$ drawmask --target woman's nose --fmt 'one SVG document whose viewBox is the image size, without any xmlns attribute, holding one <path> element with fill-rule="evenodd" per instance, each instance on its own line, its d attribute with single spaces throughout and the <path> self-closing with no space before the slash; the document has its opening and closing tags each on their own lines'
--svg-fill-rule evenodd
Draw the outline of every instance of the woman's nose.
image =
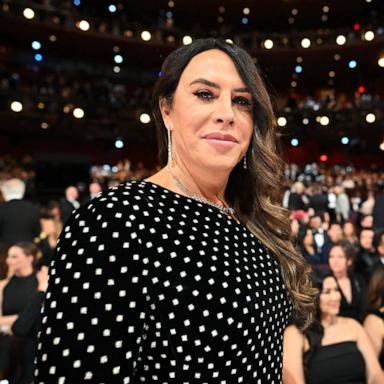
<svg viewBox="0 0 384 384">
<path fill-rule="evenodd" d="M 214 116 L 216 122 L 225 124 L 226 125 L 231 125 L 233 124 L 235 119 L 235 115 L 231 98 L 223 96 L 218 99 L 216 104 L 215 107 L 216 108 Z"/>
</svg>

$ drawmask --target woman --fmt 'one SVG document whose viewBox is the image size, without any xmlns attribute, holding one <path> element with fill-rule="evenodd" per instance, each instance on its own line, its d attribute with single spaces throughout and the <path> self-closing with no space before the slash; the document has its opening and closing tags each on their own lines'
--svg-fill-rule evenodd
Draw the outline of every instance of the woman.
<svg viewBox="0 0 384 384">
<path fill-rule="evenodd" d="M 59 240 L 57 257 L 52 262 L 37 363 L 35 383 L 68 382 L 161 382 L 176 383 L 199 382 L 220 383 L 233 381 L 271 383 L 281 381 L 281 348 L 283 331 L 293 306 L 307 318 L 313 304 L 314 289 L 310 287 L 306 265 L 291 245 L 288 215 L 279 205 L 280 160 L 276 154 L 276 131 L 269 97 L 250 56 L 238 47 L 213 39 L 202 39 L 175 51 L 166 59 L 154 91 L 153 103 L 162 154 L 168 154 L 167 166 L 144 182 L 131 182 L 105 192 L 73 215 Z"/>
<path fill-rule="evenodd" d="M 54 217 L 49 215 L 43 215 L 40 220 L 42 230 L 39 237 L 35 240 L 41 252 L 41 256 L 36 263 L 37 267 L 42 266 L 48 266 L 53 258 L 57 243 L 58 238 L 62 228 L 61 221 L 56 221 Z"/>
<path fill-rule="evenodd" d="M 12 335 L 12 328 L 19 316 L 28 306 L 32 298 L 37 291 L 38 281 L 34 272 L 33 263 L 37 253 L 37 248 L 33 243 L 21 242 L 9 247 L 6 263 L 13 275 L 8 279 L 0 281 L 0 328 L 1 332 L 0 341 L 0 375 L 8 378 L 9 372 L 13 363 L 11 355 L 12 348 L 15 343 L 20 343 Z"/>
<path fill-rule="evenodd" d="M 310 264 L 315 266 L 322 264 L 324 258 L 322 253 L 316 253 L 317 248 L 314 239 L 313 233 L 310 228 L 305 228 L 299 233 L 298 244 L 301 253 L 304 257 Z"/>
<path fill-rule="evenodd" d="M 364 321 L 364 327 L 371 341 L 377 356 L 378 356 L 381 367 L 384 369 L 384 342 L 383 344 L 384 336 L 384 266 L 378 268 L 373 274 L 368 286 L 368 314 Z"/>
<path fill-rule="evenodd" d="M 352 265 L 355 252 L 352 247 L 343 243 L 337 243 L 331 247 L 329 251 L 328 261 L 330 270 L 335 278 L 339 287 L 341 296 L 341 301 L 340 305 L 339 316 L 351 317 L 362 323 L 365 313 L 365 300 L 366 292 L 364 279 L 359 275 L 351 270 Z"/>
<path fill-rule="evenodd" d="M 317 283 L 320 292 L 317 304 L 317 315 L 315 321 L 302 333 L 296 325 L 289 325 L 285 331 L 284 340 L 283 384 L 366 384 L 384 383 L 384 377 L 367 335 L 361 325 L 353 319 L 338 316 L 341 298 L 340 292 L 336 280 L 333 276 L 328 276 L 323 279 L 318 279 Z"/>
<path fill-rule="evenodd" d="M 353 223 L 349 221 L 348 221 L 344 223 L 343 228 L 343 236 L 344 240 L 350 244 L 352 246 L 357 249 L 358 248 L 358 244 L 359 242 L 358 237 L 356 233 L 355 227 Z"/>
</svg>

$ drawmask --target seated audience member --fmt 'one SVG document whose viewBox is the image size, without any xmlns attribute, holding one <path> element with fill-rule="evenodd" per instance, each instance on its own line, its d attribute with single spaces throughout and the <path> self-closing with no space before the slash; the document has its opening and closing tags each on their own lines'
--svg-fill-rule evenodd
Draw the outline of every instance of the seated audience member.
<svg viewBox="0 0 384 384">
<path fill-rule="evenodd" d="M 291 190 L 288 199 L 288 209 L 292 211 L 301 210 L 305 210 L 307 206 L 308 200 L 307 196 L 305 194 L 305 187 L 303 183 L 301 182 L 296 182 L 292 185 Z"/>
<path fill-rule="evenodd" d="M 381 229 L 376 232 L 374 237 L 373 244 L 374 247 L 379 259 L 378 262 L 378 266 L 384 265 L 384 229 Z"/>
<path fill-rule="evenodd" d="M 367 300 L 368 315 L 366 317 L 364 321 L 364 327 L 371 341 L 382 368 L 384 370 L 384 292 L 384 266 L 380 266 L 373 274 L 369 283 L 368 289 Z"/>
<path fill-rule="evenodd" d="M 384 229 L 384 191 L 380 191 L 382 192 L 376 196 L 375 203 L 373 207 L 372 213 L 373 219 L 373 226 L 376 230 L 380 229 Z"/>
<path fill-rule="evenodd" d="M 345 192 L 344 187 L 343 187 L 339 185 L 335 186 L 334 191 L 337 197 L 336 198 L 336 215 L 337 221 L 341 222 L 345 222 L 349 219 L 350 211 L 350 202 L 348 196 Z"/>
<path fill-rule="evenodd" d="M 322 255 L 317 252 L 316 244 L 314 243 L 314 239 L 312 231 L 304 228 L 304 230 L 300 231 L 298 237 L 298 247 L 301 253 L 308 262 L 312 265 L 318 265 L 322 263 Z"/>
<path fill-rule="evenodd" d="M 365 282 L 363 277 L 352 271 L 353 260 L 355 255 L 355 251 L 352 247 L 343 243 L 334 244 L 331 248 L 330 247 L 328 260 L 330 271 L 336 279 L 340 291 L 341 297 L 339 316 L 350 317 L 362 322 L 363 320 L 365 309 L 365 293 L 366 295 Z"/>
<path fill-rule="evenodd" d="M 330 248 L 334 245 L 339 243 L 342 240 L 343 236 L 342 227 L 340 223 L 336 222 L 331 222 L 327 231 L 327 235 L 324 246 L 323 247 L 323 252 L 326 256 L 325 258 L 325 262 L 327 262 L 327 260 L 329 253 Z"/>
<path fill-rule="evenodd" d="M 0 341 L 0 377 L 13 380 L 12 375 L 12 364 L 13 362 L 11 354 L 15 344 L 19 344 L 20 340 L 16 339 L 12 334 L 12 327 L 19 316 L 28 306 L 37 292 L 38 282 L 33 265 L 37 252 L 37 248 L 33 243 L 23 242 L 15 244 L 9 248 L 6 261 L 9 269 L 11 277 L 8 279 L 0 281 L 0 308 L 1 312 L 0 317 L 0 328 L 1 332 Z"/>
<path fill-rule="evenodd" d="M 375 250 L 373 243 L 374 237 L 374 233 L 373 229 L 368 228 L 364 228 L 360 231 L 359 240 L 359 246 L 358 251 L 356 257 L 355 270 L 362 275 L 368 284 L 370 277 L 374 270 L 380 260 L 378 255 Z"/>
<path fill-rule="evenodd" d="M 365 215 L 361 217 L 360 222 L 360 228 L 363 229 L 372 229 L 373 227 L 373 216 L 371 215 Z"/>
<path fill-rule="evenodd" d="M 321 216 L 315 216 L 317 215 L 310 217 L 308 225 L 309 227 L 312 231 L 314 237 L 314 241 L 316 248 L 316 253 L 321 254 L 323 253 L 323 250 L 325 245 L 329 240 L 328 236 L 323 226 L 323 220 Z M 325 259 L 325 263 L 327 262 Z"/>
<path fill-rule="evenodd" d="M 12 334 L 22 342 L 23 348 L 20 358 L 21 368 L 21 375 L 18 380 L 18 384 L 29 384 L 33 382 L 34 367 L 34 363 L 37 347 L 37 338 L 41 322 L 41 310 L 44 300 L 48 282 L 48 267 L 44 266 L 36 273 L 36 275 L 38 282 L 37 291 L 32 295 L 28 304 L 15 321 L 12 326 Z"/>
<path fill-rule="evenodd" d="M 54 254 L 56 247 L 58 238 L 61 232 L 62 228 L 61 222 L 57 222 L 54 217 L 44 215 L 41 219 L 41 225 L 42 231 L 39 236 L 36 240 L 36 243 L 41 252 L 41 256 L 36 262 L 36 266 L 39 267 L 43 265 L 49 266 Z"/>
<path fill-rule="evenodd" d="M 40 232 L 39 212 L 38 207 L 23 199 L 25 192 L 25 185 L 23 181 L 19 179 L 10 179 L 2 184 L 1 189 L 5 202 L 0 203 L 0 279 L 4 278 L 6 266 L 5 261 L 7 248 L 14 243 L 24 241 L 32 241 Z"/>
<path fill-rule="evenodd" d="M 65 224 L 71 215 L 74 210 L 79 208 L 80 204 L 78 200 L 79 196 L 79 194 L 78 189 L 74 186 L 70 186 L 66 188 L 65 193 L 65 198 L 61 198 L 61 220 L 63 224 Z"/>
<path fill-rule="evenodd" d="M 89 192 L 82 200 L 81 203 L 83 205 L 87 204 L 87 203 L 98 195 L 102 190 L 102 186 L 97 182 L 93 182 L 91 183 L 90 183 L 88 188 Z"/>
<path fill-rule="evenodd" d="M 283 384 L 363 384 L 367 383 L 378 384 L 384 383 L 384 376 L 370 341 L 363 327 L 354 319 L 338 316 L 341 297 L 336 280 L 333 276 L 327 276 L 322 279 L 316 279 L 315 282 L 320 291 L 317 306 L 317 315 L 314 322 L 302 332 L 295 324 L 287 326 L 284 334 L 283 373 Z"/>
<path fill-rule="evenodd" d="M 343 228 L 343 240 L 346 241 L 355 248 L 357 249 L 358 247 L 358 238 L 356 234 L 356 230 L 354 225 L 352 222 L 348 221 L 344 223 Z"/>
<path fill-rule="evenodd" d="M 311 190 L 312 190 L 312 194 L 309 198 L 309 204 L 308 204 L 314 211 L 315 215 L 319 215 L 322 216 L 327 213 L 328 213 L 328 206 L 329 202 L 328 198 L 328 194 L 324 192 L 320 184 L 315 183 L 312 187 Z"/>
</svg>

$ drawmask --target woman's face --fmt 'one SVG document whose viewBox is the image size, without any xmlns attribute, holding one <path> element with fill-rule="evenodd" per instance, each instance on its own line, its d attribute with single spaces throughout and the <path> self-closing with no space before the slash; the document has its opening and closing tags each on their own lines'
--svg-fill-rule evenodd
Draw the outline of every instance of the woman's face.
<svg viewBox="0 0 384 384">
<path fill-rule="evenodd" d="M 348 260 L 342 247 L 338 246 L 333 246 L 335 247 L 332 247 L 329 253 L 328 263 L 331 270 L 334 273 L 346 272 L 347 271 L 349 266 L 350 266 L 350 261 Z"/>
<path fill-rule="evenodd" d="M 23 250 L 19 247 L 15 246 L 13 246 L 9 248 L 7 257 L 6 262 L 8 266 L 8 268 L 13 272 L 11 273 L 16 273 L 21 270 L 29 266 L 32 266 L 33 262 L 33 256 L 29 255 L 26 255 Z"/>
<path fill-rule="evenodd" d="M 49 236 L 52 235 L 56 235 L 57 233 L 57 229 L 55 221 L 51 219 L 42 219 L 40 220 L 41 226 L 42 232 L 43 232 Z"/>
<path fill-rule="evenodd" d="M 343 231 L 345 236 L 350 236 L 354 234 L 354 225 L 352 223 L 348 222 L 344 224 Z"/>
<path fill-rule="evenodd" d="M 340 303 L 341 299 L 341 295 L 338 286 L 334 277 L 326 277 L 323 281 L 323 287 L 320 293 L 320 311 L 322 315 L 327 315 L 336 316 L 339 312 Z"/>
<path fill-rule="evenodd" d="M 198 54 L 191 60 L 181 75 L 171 106 L 164 102 L 160 103 L 165 126 L 172 128 L 172 140 L 174 155 L 188 169 L 189 164 L 203 168 L 208 168 L 220 171 L 231 171 L 241 160 L 249 146 L 253 130 L 253 103 L 251 94 L 246 87 L 230 57 L 220 50 L 212 49 Z"/>
<path fill-rule="evenodd" d="M 311 230 L 307 229 L 306 233 L 303 240 L 304 245 L 313 245 L 313 234 Z"/>
</svg>

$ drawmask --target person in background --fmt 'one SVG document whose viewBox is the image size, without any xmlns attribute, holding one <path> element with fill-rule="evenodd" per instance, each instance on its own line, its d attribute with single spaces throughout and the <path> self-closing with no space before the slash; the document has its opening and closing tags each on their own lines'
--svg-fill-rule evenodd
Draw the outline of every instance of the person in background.
<svg viewBox="0 0 384 384">
<path fill-rule="evenodd" d="M 70 186 L 65 189 L 65 198 L 62 198 L 60 204 L 61 202 L 61 220 L 64 225 L 68 220 L 74 210 L 78 209 L 80 206 L 79 200 L 78 202 L 79 194 L 78 189 L 74 186 Z"/>
<path fill-rule="evenodd" d="M 360 231 L 359 240 L 359 247 L 356 255 L 355 270 L 359 273 L 364 277 L 367 284 L 368 284 L 371 275 L 376 267 L 380 261 L 380 259 L 375 249 L 373 242 L 375 233 L 373 229 L 369 228 L 364 228 Z"/>
<path fill-rule="evenodd" d="M 376 196 L 375 201 L 375 203 L 372 210 L 373 222 L 373 226 L 375 230 L 382 229 L 384 229 L 384 190 L 383 190 Z"/>
<path fill-rule="evenodd" d="M 39 237 L 34 240 L 41 252 L 41 257 L 36 260 L 36 267 L 39 269 L 42 265 L 49 266 L 54 254 L 59 236 L 61 232 L 62 228 L 61 222 L 56 221 L 55 218 L 49 215 L 43 215 L 41 218 L 41 225 L 42 231 L 39 236 Z"/>
<path fill-rule="evenodd" d="M 323 254 L 323 251 L 325 244 L 329 242 L 329 239 L 327 234 L 323 226 L 323 220 L 321 216 L 316 215 L 311 217 L 310 217 L 309 221 L 308 226 L 312 231 L 316 248 L 316 253 L 319 254 Z M 327 263 L 326 259 L 324 262 Z"/>
<path fill-rule="evenodd" d="M 364 321 L 364 327 L 371 341 L 382 368 L 384 371 L 384 293 L 384 266 L 381 266 L 376 269 L 371 278 L 368 286 L 367 303 L 367 315 Z"/>
<path fill-rule="evenodd" d="M 6 260 L 9 270 L 10 277 L 0 281 L 0 330 L 1 334 L 0 339 L 0 375 L 4 378 L 12 379 L 12 366 L 13 362 L 12 357 L 12 351 L 15 344 L 19 341 L 12 336 L 12 327 L 19 316 L 28 306 L 37 291 L 38 281 L 34 269 L 34 263 L 37 253 L 37 247 L 32 242 L 20 242 L 11 246 L 8 251 L 8 255 Z"/>
<path fill-rule="evenodd" d="M 0 203 L 0 279 L 5 277 L 6 266 L 5 259 L 7 255 L 7 249 L 13 244 L 19 242 L 32 241 L 40 232 L 39 208 L 30 202 L 23 199 L 25 191 L 25 185 L 23 181 L 19 179 L 10 179 L 2 184 L 1 189 L 5 202 Z"/>
<path fill-rule="evenodd" d="M 102 187 L 100 183 L 96 182 L 92 182 L 91 184 L 90 182 L 88 189 L 89 193 L 82 199 L 81 203 L 82 205 L 86 204 L 94 198 L 102 191 Z"/>
<path fill-rule="evenodd" d="M 328 213 L 328 206 L 329 202 L 327 193 L 324 193 L 324 192 L 321 185 L 317 183 L 314 183 L 311 189 L 312 193 L 310 197 L 309 196 L 309 201 L 308 206 L 312 208 L 314 210 L 314 214 L 319 216 L 323 216 Z"/>
<path fill-rule="evenodd" d="M 309 228 L 305 228 L 299 232 L 297 244 L 300 252 L 304 257 L 311 265 L 316 266 L 323 264 L 324 255 L 317 252 L 317 248 L 314 239 L 313 233 Z"/>
<path fill-rule="evenodd" d="M 326 276 L 322 278 L 316 278 L 315 282 L 319 290 L 319 296 L 317 302 L 317 315 L 315 321 L 302 331 L 297 324 L 292 324 L 287 327 L 284 334 L 283 357 L 283 384 L 363 384 L 367 383 L 374 384 L 383 384 L 384 376 L 370 341 L 364 329 L 355 319 L 338 316 L 341 298 L 339 287 L 334 276 Z"/>
<path fill-rule="evenodd" d="M 292 185 L 291 190 L 288 199 L 288 209 L 292 211 L 301 210 L 306 210 L 306 208 L 308 204 L 308 199 L 305 193 L 305 187 L 303 183 L 301 182 L 296 182 Z"/>
<path fill-rule="evenodd" d="M 373 229 L 373 216 L 371 215 L 365 215 L 360 218 L 360 228 L 363 229 Z"/>
<path fill-rule="evenodd" d="M 363 202 L 360 207 L 360 213 L 364 216 L 371 216 L 373 211 L 373 208 L 375 204 L 375 198 L 374 191 L 373 189 L 369 189 L 367 193 L 367 197 Z"/>
<path fill-rule="evenodd" d="M 348 196 L 345 192 L 344 187 L 340 186 L 342 185 L 339 185 L 335 186 L 334 191 L 337 197 L 336 200 L 336 216 L 338 221 L 344 223 L 342 222 L 348 221 L 350 212 L 350 204 Z"/>
<path fill-rule="evenodd" d="M 355 227 L 353 223 L 349 221 L 346 221 L 343 225 L 343 240 L 346 241 L 357 250 L 359 241 L 357 234 L 356 236 L 356 231 Z"/>
<path fill-rule="evenodd" d="M 352 271 L 352 268 L 355 254 L 355 250 L 351 247 L 344 243 L 340 242 L 335 244 L 330 248 L 328 260 L 330 271 L 336 279 L 340 291 L 341 297 L 339 316 L 350 317 L 362 323 L 365 313 L 366 306 L 365 302 L 366 286 L 363 277 Z"/>
<path fill-rule="evenodd" d="M 25 191 L 25 183 L 19 179 L 10 179 L 2 184 L 1 188 L 5 201 L 6 202 L 0 203 L 0 247 L 7 247 L 16 242 L 25 241 L 30 241 L 40 233 L 39 210 L 37 206 L 23 199 Z"/>
<path fill-rule="evenodd" d="M 384 265 L 384 229 L 382 229 L 377 231 L 376 231 L 373 242 L 373 245 L 379 258 L 378 263 L 378 265 Z"/>
</svg>

